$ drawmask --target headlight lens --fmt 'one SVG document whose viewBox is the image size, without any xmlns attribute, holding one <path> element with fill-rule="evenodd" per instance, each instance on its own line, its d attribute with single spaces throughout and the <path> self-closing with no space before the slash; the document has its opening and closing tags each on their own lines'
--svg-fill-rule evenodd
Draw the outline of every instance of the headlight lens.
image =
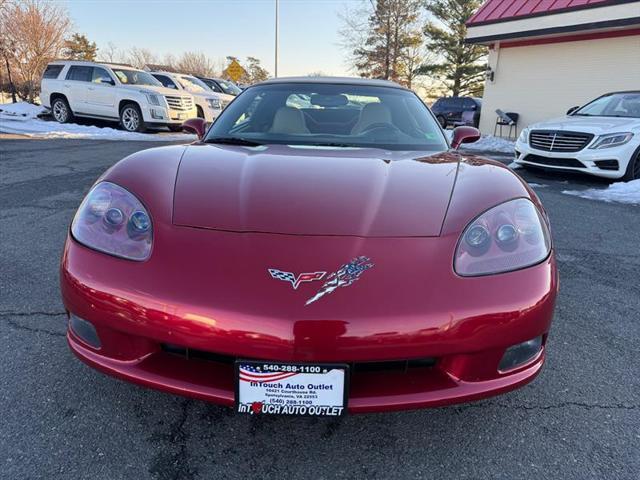
<svg viewBox="0 0 640 480">
<path fill-rule="evenodd" d="M 132 194 L 118 185 L 108 182 L 102 182 L 95 186 L 84 199 L 77 212 L 72 223 L 71 232 L 74 238 L 79 242 L 89 247 L 99 251 L 127 259 L 141 261 L 146 260 L 150 256 L 152 244 L 152 223 L 148 213 L 140 201 Z"/>
<path fill-rule="evenodd" d="M 614 147 L 622 145 L 627 143 L 633 138 L 634 134 L 631 132 L 622 132 L 620 133 L 608 134 L 599 136 L 591 147 L 588 148 L 593 149 L 601 149 Z"/>
<path fill-rule="evenodd" d="M 501 273 L 522 269 L 536 264 L 547 258 L 551 247 L 550 234 L 546 224 L 535 205 L 528 199 L 520 198 L 503 203 L 482 214 L 466 227 L 458 243 L 454 261 L 454 267 L 457 274 L 463 276 L 476 276 Z"/>
<path fill-rule="evenodd" d="M 161 106 L 161 103 L 160 96 L 156 94 L 144 91 L 141 92 L 146 96 L 148 103 L 152 105 Z"/>
<path fill-rule="evenodd" d="M 529 143 L 528 142 L 529 133 L 529 129 L 528 128 L 524 128 L 521 132 L 518 138 L 518 142 L 525 144 Z"/>
<path fill-rule="evenodd" d="M 207 101 L 209 105 L 212 109 L 221 109 L 221 102 L 219 98 L 208 98 Z"/>
</svg>

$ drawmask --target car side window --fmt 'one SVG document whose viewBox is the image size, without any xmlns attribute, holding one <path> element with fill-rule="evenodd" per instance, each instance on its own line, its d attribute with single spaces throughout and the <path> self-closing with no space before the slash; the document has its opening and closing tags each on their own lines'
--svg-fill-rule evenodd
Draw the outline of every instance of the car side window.
<svg viewBox="0 0 640 480">
<path fill-rule="evenodd" d="M 468 99 L 468 98 L 463 100 L 463 109 L 466 111 L 470 111 L 475 110 L 476 105 L 474 101 L 472 99 Z"/>
<path fill-rule="evenodd" d="M 109 83 L 113 84 L 113 80 L 109 74 L 105 69 L 98 67 L 94 67 L 92 77 L 92 83 L 105 83 L 109 84 Z"/>
<path fill-rule="evenodd" d="M 174 89 L 178 89 L 177 85 L 168 77 L 164 75 L 154 74 L 153 75 L 164 87 Z"/>
<path fill-rule="evenodd" d="M 64 67 L 63 65 L 48 65 L 45 70 L 43 74 L 43 78 L 50 79 L 55 79 L 57 78 Z"/>
<path fill-rule="evenodd" d="M 72 80 L 77 81 L 90 82 L 92 74 L 93 67 L 87 66 L 71 66 L 66 76 L 66 80 Z"/>
</svg>

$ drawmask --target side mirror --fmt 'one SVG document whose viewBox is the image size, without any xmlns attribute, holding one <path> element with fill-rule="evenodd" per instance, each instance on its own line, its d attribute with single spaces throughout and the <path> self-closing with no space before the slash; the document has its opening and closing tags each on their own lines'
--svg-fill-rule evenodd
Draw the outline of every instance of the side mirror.
<svg viewBox="0 0 640 480">
<path fill-rule="evenodd" d="M 185 121 L 182 125 L 182 129 L 183 131 L 197 135 L 200 140 L 203 138 L 206 132 L 206 123 L 204 119 L 200 118 L 193 118 Z"/>
<path fill-rule="evenodd" d="M 480 139 L 481 135 L 479 130 L 473 127 L 465 126 L 456 127 L 453 131 L 453 135 L 451 143 L 451 147 L 456 150 L 464 143 L 471 143 L 475 142 Z"/>
<path fill-rule="evenodd" d="M 568 116 L 572 114 L 580 108 L 580 106 L 573 106 L 575 107 L 571 107 L 566 113 L 567 117 Z"/>
<path fill-rule="evenodd" d="M 115 83 L 112 79 L 108 79 L 102 78 L 100 81 L 101 84 L 107 84 L 112 86 L 116 84 Z"/>
</svg>

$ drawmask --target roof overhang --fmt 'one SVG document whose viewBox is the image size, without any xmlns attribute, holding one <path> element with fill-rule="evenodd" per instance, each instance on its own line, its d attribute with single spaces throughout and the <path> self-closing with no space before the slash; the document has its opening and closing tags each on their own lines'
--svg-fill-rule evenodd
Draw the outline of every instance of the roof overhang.
<svg viewBox="0 0 640 480">
<path fill-rule="evenodd" d="M 526 18 L 516 18 L 506 21 L 468 25 L 466 43 L 492 45 L 496 42 L 559 36 L 590 32 L 625 29 L 640 26 L 640 1 L 633 1 L 616 4 L 607 4 L 596 8 L 582 9 Z"/>
</svg>

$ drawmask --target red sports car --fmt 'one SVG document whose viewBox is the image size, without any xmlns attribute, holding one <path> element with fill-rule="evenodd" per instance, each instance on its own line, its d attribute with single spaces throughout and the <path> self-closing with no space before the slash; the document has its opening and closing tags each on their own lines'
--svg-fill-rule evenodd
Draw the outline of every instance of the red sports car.
<svg viewBox="0 0 640 480">
<path fill-rule="evenodd" d="M 512 390 L 534 379 L 542 366 L 559 283 L 547 216 L 536 195 L 521 178 L 500 163 L 457 152 L 458 145 L 478 139 L 476 128 L 458 127 L 450 144 L 431 112 L 414 93 L 391 82 L 356 79 L 274 79 L 245 89 L 205 133 L 203 121 L 190 119 L 184 127 L 199 134 L 197 143 L 144 150 L 126 158 L 102 175 L 84 199 L 71 225 L 61 264 L 61 293 L 69 316 L 68 343 L 82 361 L 108 374 L 135 383 L 230 406 L 242 413 L 327 415 L 436 406 L 474 400 Z"/>
</svg>

